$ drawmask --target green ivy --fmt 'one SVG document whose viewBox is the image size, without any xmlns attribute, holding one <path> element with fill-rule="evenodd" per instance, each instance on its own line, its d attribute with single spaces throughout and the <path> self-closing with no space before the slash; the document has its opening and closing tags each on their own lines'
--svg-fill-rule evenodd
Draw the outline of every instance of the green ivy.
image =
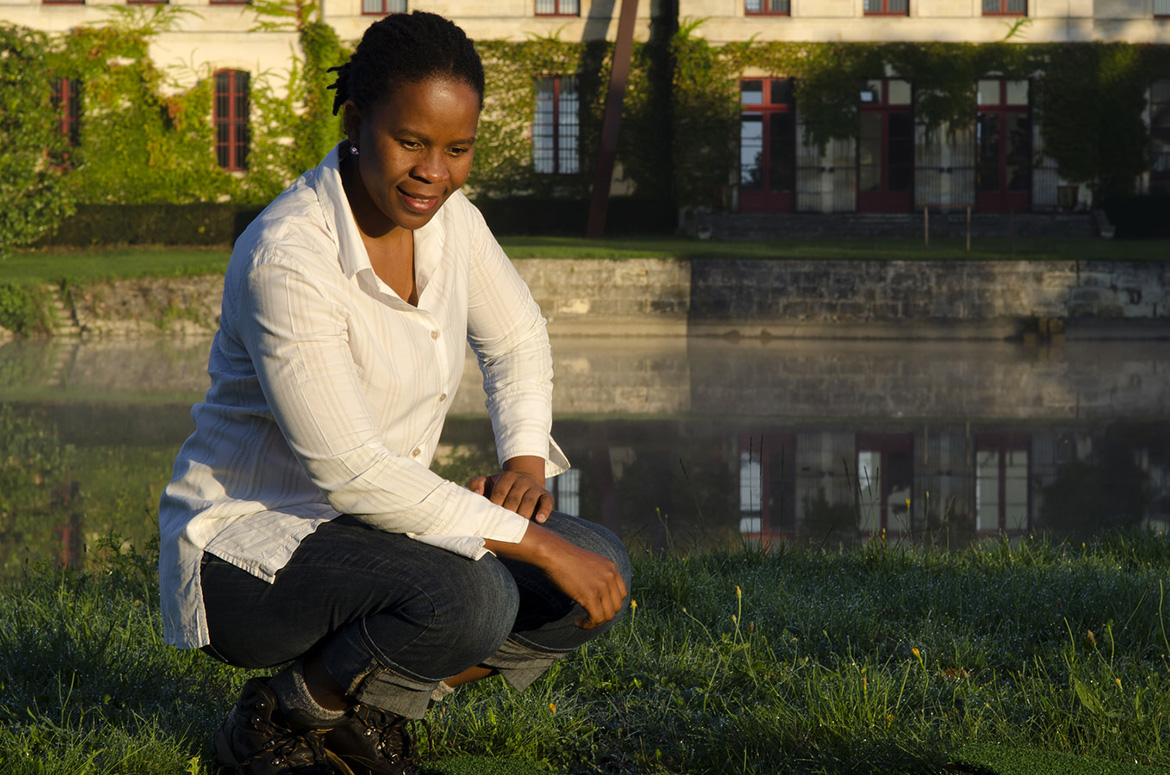
<svg viewBox="0 0 1170 775">
<path fill-rule="evenodd" d="M 49 64 L 49 40 L 45 34 L 0 23 L 0 145 L 5 151 L 0 155 L 0 258 L 16 247 L 29 244 L 53 231 L 63 219 L 74 211 L 74 188 L 60 169 L 46 162 L 62 155 L 65 141 L 59 132 L 47 89 L 52 75 Z"/>
<path fill-rule="evenodd" d="M 858 89 L 862 81 L 894 75 L 915 84 L 916 118 L 929 135 L 970 126 L 974 118 L 976 81 L 986 78 L 1033 81 L 1038 104 L 1043 107 L 1042 131 L 1046 153 L 1054 159 L 1066 180 L 1090 184 L 1101 198 L 1132 190 L 1135 179 L 1149 168 L 1150 136 L 1142 118 L 1148 88 L 1154 80 L 1170 78 L 1170 47 L 1132 44 L 906 43 L 735 42 L 715 47 L 694 34 L 702 22 L 689 21 L 681 26 L 671 45 L 674 58 L 674 169 L 680 205 L 723 207 L 730 187 L 727 170 L 734 170 L 739 125 L 738 78 L 750 69 L 794 79 L 796 99 L 810 142 L 823 148 L 830 140 L 856 137 L 859 131 Z"/>
</svg>

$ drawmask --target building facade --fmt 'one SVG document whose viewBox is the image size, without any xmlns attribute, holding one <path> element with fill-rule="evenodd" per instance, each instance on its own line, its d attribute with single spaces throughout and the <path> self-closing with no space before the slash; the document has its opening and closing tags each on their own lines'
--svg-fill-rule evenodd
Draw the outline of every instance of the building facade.
<svg viewBox="0 0 1170 775">
<path fill-rule="evenodd" d="M 1073 174 L 1062 161 L 1076 154 L 1050 149 L 1051 127 L 1081 124 L 1042 99 L 1046 74 L 1042 66 L 1017 66 L 974 72 L 962 88 L 966 108 L 940 122 L 928 105 L 955 98 L 886 57 L 852 82 L 846 105 L 836 93 L 834 131 L 818 133 L 811 98 L 820 94 L 801 67 L 785 67 L 810 52 L 853 55 L 879 47 L 911 62 L 915 46 L 940 56 L 937 46 L 980 46 L 989 51 L 1052 51 L 1054 46 L 1126 44 L 1159 50 L 1170 46 L 1170 0 L 650 0 L 639 3 L 635 39 L 643 46 L 659 41 L 659 65 L 642 68 L 650 88 L 669 93 L 689 77 L 667 43 L 681 28 L 690 42 L 717 52 L 759 50 L 788 51 L 787 56 L 743 57 L 730 70 L 737 116 L 725 124 L 718 104 L 715 139 L 693 140 L 691 107 L 675 94 L 669 106 L 672 140 L 661 143 L 661 126 L 644 123 L 636 141 L 620 149 L 612 195 L 673 197 L 678 208 L 707 206 L 735 213 L 913 213 L 926 209 L 1004 214 L 1088 209 L 1093 197 L 1095 171 Z M 299 53 L 295 30 L 257 29 L 262 21 L 247 0 L 0 0 L 0 21 L 57 34 L 74 28 L 165 8 L 169 20 L 150 37 L 149 56 L 181 87 L 214 77 L 215 162 L 223 170 L 246 175 L 257 109 L 249 97 L 258 77 L 280 82 Z M 499 118 L 526 146 L 527 180 L 495 176 L 521 193 L 578 198 L 591 182 L 609 60 L 581 56 L 574 64 L 532 70 L 524 115 Z M 422 8 L 454 18 L 478 42 L 523 45 L 539 40 L 582 46 L 614 42 L 620 3 L 601 0 L 321 0 L 320 17 L 347 45 L 357 40 L 371 21 L 389 13 Z M 1133 152 L 1143 157 L 1128 181 L 1138 192 L 1170 190 L 1170 73 L 1146 76 L 1141 107 L 1125 108 L 1145 129 Z M 52 84 L 52 101 L 71 145 L 84 143 L 84 83 L 60 78 Z M 637 120 L 626 120 L 622 131 L 637 131 Z"/>
</svg>

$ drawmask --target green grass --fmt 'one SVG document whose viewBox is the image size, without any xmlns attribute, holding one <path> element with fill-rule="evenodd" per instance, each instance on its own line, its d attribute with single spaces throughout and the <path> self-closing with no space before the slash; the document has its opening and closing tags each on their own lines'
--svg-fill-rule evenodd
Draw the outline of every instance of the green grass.
<svg viewBox="0 0 1170 775">
<path fill-rule="evenodd" d="M 502 237 L 501 243 L 511 258 L 663 258 L 873 260 L 985 260 L 1008 259 L 1047 260 L 1164 260 L 1170 253 L 1170 240 L 1132 241 L 1029 239 L 976 239 L 969 253 L 961 239 L 933 239 L 928 249 L 920 239 L 824 239 L 750 241 L 706 241 L 664 236 L 591 240 L 563 237 Z M 30 284 L 67 279 L 78 284 L 90 281 L 148 276 L 189 276 L 223 273 L 230 252 L 228 248 L 156 247 L 27 250 L 0 260 L 0 283 Z"/>
<path fill-rule="evenodd" d="M 13 283 L 23 285 L 67 279 L 75 283 L 124 278 L 174 276 L 194 276 L 224 273 L 231 250 L 224 248 L 174 247 L 154 246 L 150 247 L 116 247 L 106 248 L 26 250 L 7 257 L 0 257 L 0 283 Z"/>
<path fill-rule="evenodd" d="M 877 540 L 843 551 L 747 550 L 680 556 L 635 556 L 634 609 L 611 633 L 557 666 L 527 692 L 516 694 L 494 680 L 462 690 L 432 711 L 421 737 L 424 755 L 450 773 L 465 771 L 475 756 L 498 759 L 503 772 L 533 770 L 532 762 L 555 773 L 668 773 L 942 773 L 965 746 L 982 745 L 1141 765 L 1170 766 L 1170 648 L 1166 626 L 1170 542 L 1158 535 L 1142 533 L 1103 538 L 1084 547 L 1038 541 L 985 543 L 956 553 L 886 544 Z M 87 573 L 40 568 L 0 591 L 0 771 L 7 773 L 208 774 L 203 744 L 249 674 L 161 644 L 152 555 L 107 549 L 95 553 Z"/>
</svg>

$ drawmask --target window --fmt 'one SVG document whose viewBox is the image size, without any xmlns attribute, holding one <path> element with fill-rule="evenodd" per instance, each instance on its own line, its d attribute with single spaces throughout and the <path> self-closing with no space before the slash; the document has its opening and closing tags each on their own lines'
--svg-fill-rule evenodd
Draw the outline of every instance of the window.
<svg viewBox="0 0 1170 775">
<path fill-rule="evenodd" d="M 1029 81 L 979 80 L 977 87 L 978 106 L 976 126 L 976 208 L 983 212 L 1025 212 L 1029 210 L 1032 184 L 1032 125 Z"/>
<path fill-rule="evenodd" d="M 246 170 L 250 145 L 250 136 L 248 124 L 249 112 L 249 73 L 242 71 L 223 70 L 215 73 L 214 123 L 216 132 L 216 148 L 218 165 L 222 168 L 234 171 Z"/>
<path fill-rule="evenodd" d="M 1170 0 L 1154 0 L 1154 13 L 1155 17 L 1170 17 Z"/>
<path fill-rule="evenodd" d="M 407 10 L 407 0 L 362 0 L 362 13 L 368 15 L 376 15 L 383 16 L 393 13 L 405 13 Z"/>
<path fill-rule="evenodd" d="M 70 150 L 80 146 L 81 87 L 78 79 L 66 78 L 55 78 L 53 82 L 53 90 L 50 97 L 53 109 L 58 117 L 60 134 L 65 138 L 67 147 L 63 154 L 53 156 L 52 163 L 56 166 L 71 166 Z"/>
<path fill-rule="evenodd" d="M 1022 16 L 1027 14 L 1027 0 L 983 0 L 983 15 L 1003 15 Z"/>
<path fill-rule="evenodd" d="M 1028 530 L 1030 507 L 1028 438 L 1005 434 L 981 434 L 976 436 L 976 506 L 976 530 L 982 532 L 1022 532 Z"/>
<path fill-rule="evenodd" d="M 858 165 L 859 209 L 865 212 L 908 212 L 913 206 L 915 151 L 915 134 L 911 83 L 895 79 L 866 81 L 861 91 L 860 130 L 858 145 Z"/>
<path fill-rule="evenodd" d="M 864 13 L 867 15 L 908 15 L 908 6 L 909 0 L 864 0 Z"/>
<path fill-rule="evenodd" d="M 742 212 L 767 212 L 790 211 L 794 206 L 793 195 L 796 185 L 796 117 L 793 82 L 789 79 L 752 79 L 741 81 L 740 192 L 740 207 Z"/>
<path fill-rule="evenodd" d="M 536 112 L 533 128 L 533 164 L 536 172 L 548 174 L 577 174 L 580 170 L 578 141 L 579 131 L 579 106 L 575 76 L 545 76 L 537 79 L 537 97 Z"/>
<path fill-rule="evenodd" d="M 786 15 L 790 14 L 790 0 L 745 0 L 745 13 L 748 15 Z"/>
<path fill-rule="evenodd" d="M 1158 80 L 1151 87 L 1149 100 L 1150 120 L 1150 132 L 1153 148 L 1150 182 L 1150 189 L 1170 193 L 1170 80 Z"/>
<path fill-rule="evenodd" d="M 535 0 L 535 15 L 540 16 L 579 16 L 579 0 Z"/>
</svg>

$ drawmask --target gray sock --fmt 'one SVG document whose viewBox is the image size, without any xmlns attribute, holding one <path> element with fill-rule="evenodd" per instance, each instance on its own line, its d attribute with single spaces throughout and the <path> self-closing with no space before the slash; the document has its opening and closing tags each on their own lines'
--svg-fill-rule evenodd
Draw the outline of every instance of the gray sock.
<svg viewBox="0 0 1170 775">
<path fill-rule="evenodd" d="M 345 712 L 327 709 L 318 704 L 311 695 L 305 682 L 303 667 L 303 660 L 299 659 L 268 680 L 268 687 L 276 694 L 281 710 L 292 725 L 299 727 L 316 729 L 331 727 L 345 716 Z"/>
</svg>

